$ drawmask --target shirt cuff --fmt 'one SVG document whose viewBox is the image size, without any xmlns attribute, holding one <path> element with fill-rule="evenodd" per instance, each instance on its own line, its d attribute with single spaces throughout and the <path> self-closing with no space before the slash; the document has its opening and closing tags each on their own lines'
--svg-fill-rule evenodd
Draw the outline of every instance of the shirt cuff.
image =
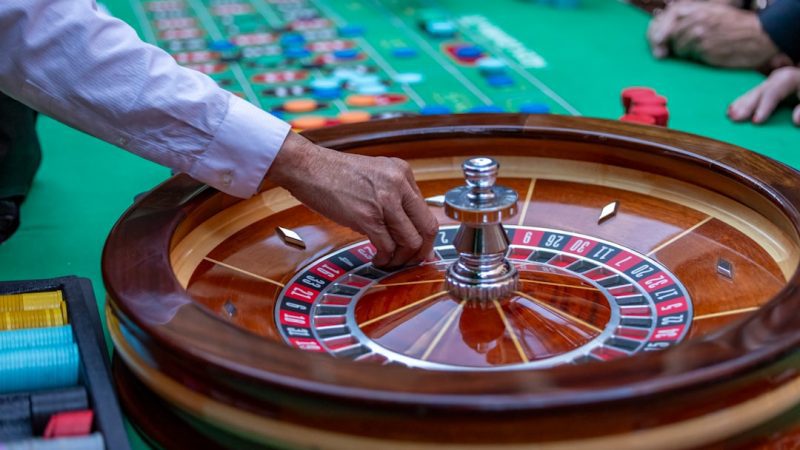
<svg viewBox="0 0 800 450">
<path fill-rule="evenodd" d="M 763 28 L 776 46 L 796 63 L 800 62 L 800 34 L 798 30 L 800 18 L 800 1 L 794 0 L 786 0 L 776 2 L 760 12 L 759 17 Z"/>
<path fill-rule="evenodd" d="M 230 95 L 228 112 L 216 132 L 213 140 L 201 158 L 194 163 L 188 173 L 194 178 L 230 195 L 243 198 L 247 198 L 255 194 L 288 134 L 290 125 L 234 95 Z"/>
</svg>

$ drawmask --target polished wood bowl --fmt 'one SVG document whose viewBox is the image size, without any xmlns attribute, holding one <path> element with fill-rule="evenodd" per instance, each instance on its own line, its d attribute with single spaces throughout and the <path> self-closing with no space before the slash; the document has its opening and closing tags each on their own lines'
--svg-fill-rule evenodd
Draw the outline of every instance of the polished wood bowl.
<svg viewBox="0 0 800 450">
<path fill-rule="evenodd" d="M 337 225 L 298 203 L 288 192 L 272 185 L 250 200 L 233 199 L 184 176 L 173 177 L 141 199 L 124 214 L 110 234 L 103 254 L 103 272 L 108 294 L 108 325 L 117 350 L 116 378 L 129 413 L 142 429 L 169 448 L 191 447 L 200 435 L 220 446 L 269 445 L 350 449 L 454 447 L 471 448 L 613 449 L 786 446 L 798 440 L 794 419 L 800 399 L 797 348 L 800 332 L 798 280 L 800 173 L 773 160 L 728 144 L 661 128 L 582 118 L 496 114 L 401 118 L 316 130 L 305 135 L 321 145 L 343 151 L 406 159 L 441 226 L 435 257 L 416 267 L 379 271 L 369 265 L 373 250 L 363 236 Z M 443 290 L 443 272 L 454 257 L 450 239 L 457 224 L 446 217 L 434 198 L 463 183 L 460 162 L 473 155 L 491 155 L 501 163 L 499 183 L 518 191 L 520 214 L 504 222 L 513 245 L 509 257 L 521 272 L 520 289 L 512 296 L 484 304 L 460 301 Z M 305 248 L 282 239 L 278 226 L 298 233 Z"/>
</svg>

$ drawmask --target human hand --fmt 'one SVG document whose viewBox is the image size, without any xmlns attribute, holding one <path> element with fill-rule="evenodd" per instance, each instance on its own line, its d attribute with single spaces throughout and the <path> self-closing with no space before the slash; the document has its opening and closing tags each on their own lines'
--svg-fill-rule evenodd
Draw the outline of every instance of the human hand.
<svg viewBox="0 0 800 450">
<path fill-rule="evenodd" d="M 786 67 L 776 70 L 763 82 L 734 101 L 728 108 L 727 114 L 733 121 L 744 121 L 751 118 L 754 123 L 760 124 L 767 120 L 781 101 L 793 94 L 800 94 L 800 68 L 792 67 Z M 794 108 L 792 120 L 795 124 L 800 126 L 800 105 Z"/>
<path fill-rule="evenodd" d="M 652 20 L 646 34 L 655 58 L 666 58 L 671 52 L 676 56 L 695 60 L 711 65 L 724 67 L 757 68 L 769 62 L 779 51 L 764 31 L 756 14 L 750 11 L 744 11 L 729 5 L 713 2 L 687 1 L 678 1 L 669 5 L 663 12 Z"/>
<path fill-rule="evenodd" d="M 408 164 L 397 158 L 373 157 L 337 152 L 314 144 L 292 131 L 287 138 L 272 165 L 266 178 L 290 191 L 292 195 L 312 209 L 340 224 L 367 235 L 378 251 L 372 263 L 380 267 L 394 267 L 421 262 L 431 252 L 438 225 L 436 220 L 424 201 Z"/>
</svg>

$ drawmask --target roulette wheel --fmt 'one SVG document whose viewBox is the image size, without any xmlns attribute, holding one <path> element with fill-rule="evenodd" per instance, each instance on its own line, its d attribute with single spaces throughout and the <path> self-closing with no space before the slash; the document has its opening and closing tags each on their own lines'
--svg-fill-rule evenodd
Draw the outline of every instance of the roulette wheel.
<svg viewBox="0 0 800 450">
<path fill-rule="evenodd" d="M 275 185 L 249 200 L 234 199 L 183 176 L 173 177 L 138 201 L 115 225 L 104 249 L 103 271 L 108 293 L 107 323 L 118 354 L 113 370 L 127 413 L 144 432 L 166 448 L 244 448 L 535 448 L 539 449 L 746 448 L 796 445 L 800 379 L 796 350 L 800 334 L 800 295 L 797 291 L 799 173 L 779 163 L 732 145 L 662 128 L 583 118 L 495 114 L 400 118 L 317 130 L 306 135 L 318 144 L 343 151 L 402 158 L 411 165 L 421 191 L 440 224 L 433 255 L 420 265 L 396 269 L 376 268 L 370 262 L 375 250 L 364 237 L 311 211 Z"/>
</svg>

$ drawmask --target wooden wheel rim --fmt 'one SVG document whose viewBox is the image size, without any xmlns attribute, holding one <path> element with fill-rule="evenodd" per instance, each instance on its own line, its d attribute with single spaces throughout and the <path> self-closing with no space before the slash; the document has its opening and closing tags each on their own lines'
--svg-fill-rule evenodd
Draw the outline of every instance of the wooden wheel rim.
<svg viewBox="0 0 800 450">
<path fill-rule="evenodd" d="M 585 383 L 576 367 L 561 367 L 539 372 L 476 374 L 461 374 L 456 380 L 448 373 L 414 372 L 395 367 L 361 366 L 354 372 L 351 362 L 298 351 L 276 343 L 262 342 L 274 361 L 264 363 L 275 370 L 256 370 L 240 363 L 198 351 L 179 337 L 149 322 L 132 305 L 144 305 L 156 295 L 192 303 L 175 279 L 167 255 L 171 237 L 184 216 L 215 193 L 184 176 L 170 179 L 127 212 L 113 229 L 104 250 L 103 271 L 112 306 L 123 319 L 123 324 L 150 348 L 159 348 L 188 364 L 199 364 L 252 385 L 277 387 L 302 395 L 332 397 L 343 401 L 408 407 L 453 408 L 472 411 L 529 410 L 630 399 L 704 385 L 753 371 L 794 350 L 800 340 L 800 318 L 793 314 L 800 305 L 797 271 L 788 281 L 787 286 L 766 305 L 745 320 L 710 339 L 691 341 L 665 352 L 636 356 L 635 366 L 628 359 L 594 366 L 594 384 Z M 663 129 L 589 119 L 512 115 L 464 115 L 438 118 L 409 118 L 320 130 L 308 134 L 309 138 L 326 147 L 353 151 L 385 142 L 482 137 L 541 140 L 549 139 L 614 146 L 653 161 L 669 159 L 725 179 L 756 196 L 780 212 L 796 237 L 800 228 L 796 205 L 800 200 L 797 172 L 772 160 L 723 143 Z M 125 257 L 141 261 L 136 277 L 114 266 Z M 625 166 L 631 162 L 624 155 L 608 157 L 604 162 Z M 447 392 L 431 392 L 424 387 L 434 385 L 448 386 Z M 396 382 L 385 389 L 375 380 L 390 379 Z M 672 361 L 683 361 L 682 371 L 674 372 Z M 284 361 L 292 361 L 291 367 L 281 366 Z M 597 380 L 613 380 L 598 385 Z"/>
</svg>

